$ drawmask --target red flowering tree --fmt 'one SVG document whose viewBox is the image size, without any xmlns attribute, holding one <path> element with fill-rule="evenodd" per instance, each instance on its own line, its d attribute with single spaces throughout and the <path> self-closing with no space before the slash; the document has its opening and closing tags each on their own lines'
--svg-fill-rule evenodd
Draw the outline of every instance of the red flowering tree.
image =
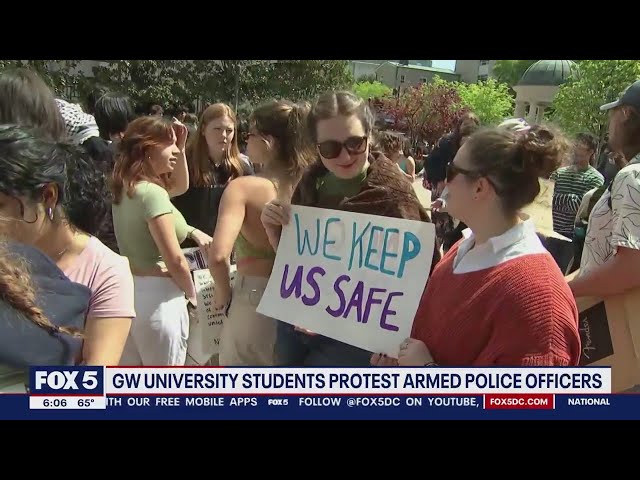
<svg viewBox="0 0 640 480">
<path fill-rule="evenodd" d="M 405 113 L 407 109 L 401 98 L 389 97 L 381 99 L 381 100 L 376 112 L 379 120 L 381 120 L 387 125 L 394 130 L 401 131 L 405 131 L 406 127 L 405 120 Z"/>
<path fill-rule="evenodd" d="M 462 101 L 456 89 L 450 84 L 435 78 L 434 82 L 424 85 L 423 88 L 425 92 L 425 103 L 423 107 L 423 120 L 420 125 L 419 137 L 431 144 L 435 143 L 441 136 L 451 131 L 460 117 L 467 110 L 461 107 Z"/>
<path fill-rule="evenodd" d="M 399 98 L 386 99 L 382 111 L 386 119 L 391 120 L 393 128 L 408 134 L 414 144 L 421 140 L 425 140 L 430 143 L 434 143 L 444 134 L 450 131 L 465 110 L 461 106 L 461 99 L 453 86 L 437 78 L 432 83 L 407 88 Z"/>
</svg>

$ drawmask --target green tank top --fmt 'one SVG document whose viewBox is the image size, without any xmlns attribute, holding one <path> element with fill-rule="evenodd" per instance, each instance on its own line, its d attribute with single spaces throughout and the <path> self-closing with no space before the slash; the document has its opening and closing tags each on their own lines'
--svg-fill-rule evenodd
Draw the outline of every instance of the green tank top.
<svg viewBox="0 0 640 480">
<path fill-rule="evenodd" d="M 245 238 L 240 231 L 234 245 L 234 249 L 237 261 L 248 258 L 271 260 L 275 258 L 276 254 L 271 248 L 267 249 L 260 248 L 253 245 Z"/>
</svg>

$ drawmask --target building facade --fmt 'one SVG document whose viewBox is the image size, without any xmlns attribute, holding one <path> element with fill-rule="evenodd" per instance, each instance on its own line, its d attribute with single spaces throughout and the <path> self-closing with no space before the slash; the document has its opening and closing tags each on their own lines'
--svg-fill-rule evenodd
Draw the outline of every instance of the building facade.
<svg viewBox="0 0 640 480">
<path fill-rule="evenodd" d="M 564 83 L 573 75 L 578 73 L 577 65 L 569 60 L 540 60 L 532 65 L 527 69 L 518 83 L 513 88 L 516 92 L 516 99 L 514 116 L 524 118 L 531 123 L 540 123 L 544 118 L 545 111 L 552 103 L 560 87 Z"/>
<path fill-rule="evenodd" d="M 459 75 L 452 71 L 416 65 L 404 65 L 394 62 L 385 62 L 376 69 L 376 78 L 382 83 L 393 89 L 399 94 L 408 88 L 430 82 L 437 76 L 447 81 L 457 81 L 460 79 Z"/>
<path fill-rule="evenodd" d="M 475 83 L 479 81 L 485 81 L 492 76 L 496 60 L 456 60 L 455 72 L 460 75 L 461 82 L 470 83 Z"/>
</svg>

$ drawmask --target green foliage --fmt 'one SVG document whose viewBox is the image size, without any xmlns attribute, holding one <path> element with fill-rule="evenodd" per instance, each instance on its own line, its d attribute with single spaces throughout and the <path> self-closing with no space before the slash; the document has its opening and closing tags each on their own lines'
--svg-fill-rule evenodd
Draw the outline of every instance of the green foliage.
<svg viewBox="0 0 640 480">
<path fill-rule="evenodd" d="M 76 85 L 82 81 L 82 76 L 75 71 L 79 61 L 75 60 L 0 60 L 0 72 L 6 69 L 23 68 L 27 68 L 36 71 L 53 91 L 56 96 L 65 98 L 71 100 L 70 93 L 74 91 Z"/>
<path fill-rule="evenodd" d="M 484 82 L 469 84 L 460 82 L 456 82 L 454 85 L 461 99 L 462 105 L 475 113 L 479 118 L 483 125 L 496 125 L 507 117 L 512 115 L 514 107 L 514 97 L 512 96 L 506 83 L 500 83 L 492 78 Z"/>
<path fill-rule="evenodd" d="M 327 90 L 352 88 L 353 78 L 348 66 L 348 61 L 319 60 L 263 61 L 233 60 L 109 60 L 104 64 L 93 68 L 93 77 L 85 77 L 77 71 L 78 60 L 56 60 L 52 61 L 36 60 L 23 61 L 17 60 L 0 60 L 0 71 L 7 68 L 24 67 L 36 70 L 57 95 L 75 101 L 74 94 L 83 99 L 93 86 L 97 85 L 129 95 L 139 104 L 145 105 L 158 103 L 168 107 L 179 104 L 193 105 L 198 98 L 202 103 L 225 102 L 232 104 L 255 104 L 275 98 L 297 101 L 310 100 Z"/>
<path fill-rule="evenodd" d="M 189 82 L 193 80 L 191 69 L 187 61 L 180 60 L 176 61 L 166 60 L 111 60 L 107 65 L 94 68 L 94 82 L 103 85 L 112 90 L 127 94 L 136 101 L 143 104 L 154 103 L 185 103 L 190 102 L 189 93 L 187 86 Z"/>
<path fill-rule="evenodd" d="M 353 87 L 353 91 L 362 98 L 366 100 L 370 98 L 381 98 L 389 95 L 392 93 L 392 89 L 378 81 L 370 82 L 371 81 L 357 82 Z"/>
<path fill-rule="evenodd" d="M 539 60 L 497 60 L 493 68 L 493 76 L 501 83 L 506 83 L 510 88 L 517 84 L 527 69 L 534 63 Z"/>
<path fill-rule="evenodd" d="M 246 67 L 241 77 L 240 90 L 240 99 L 248 101 L 254 104 L 273 98 L 286 99 L 294 101 L 310 101 L 322 93 L 331 90 L 349 89 L 353 83 L 353 77 L 348 66 L 348 61 L 327 60 L 292 60 L 288 61 L 255 62 L 251 65 Z"/>
<path fill-rule="evenodd" d="M 634 60 L 583 60 L 578 63 L 579 72 L 576 78 L 572 77 L 560 87 L 552 105 L 554 109 L 552 119 L 569 134 L 573 134 L 584 131 L 592 133 L 602 141 L 607 131 L 608 119 L 608 112 L 600 112 L 600 105 L 616 100 L 628 85 L 640 78 L 640 61 Z"/>
<path fill-rule="evenodd" d="M 199 98 L 204 102 L 226 102 L 231 104 L 247 102 L 253 105 L 269 99 L 284 98 L 295 101 L 313 98 L 326 90 L 348 88 L 353 80 L 346 61 L 301 60 L 297 61 L 201 60 L 147 60 L 129 61 L 112 61 L 108 66 L 95 69 L 96 81 L 123 90 L 141 103 L 188 104 Z"/>
<path fill-rule="evenodd" d="M 357 83 L 366 82 L 370 82 L 372 83 L 377 81 L 377 76 L 374 74 L 364 74 L 359 76 L 356 80 Z"/>
</svg>

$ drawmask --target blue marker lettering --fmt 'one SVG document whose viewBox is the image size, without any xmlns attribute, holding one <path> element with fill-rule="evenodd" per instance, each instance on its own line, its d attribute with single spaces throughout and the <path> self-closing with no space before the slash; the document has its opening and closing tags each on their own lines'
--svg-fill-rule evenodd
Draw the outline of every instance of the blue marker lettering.
<svg viewBox="0 0 640 480">
<path fill-rule="evenodd" d="M 382 232 L 385 230 L 379 226 L 373 226 L 371 230 L 371 234 L 370 234 L 367 252 L 365 260 L 365 267 L 375 271 L 377 271 L 379 267 L 370 263 L 371 255 L 379 251 L 373 247 L 374 238 L 376 232 Z"/>
<path fill-rule="evenodd" d="M 305 246 L 308 246 L 309 254 L 313 256 L 317 254 L 319 247 L 319 240 L 320 220 L 316 218 L 316 229 L 315 246 L 315 250 L 312 250 L 311 241 L 309 238 L 309 232 L 304 228 L 304 238 L 301 247 L 300 238 L 301 237 L 300 230 L 300 222 L 298 213 L 295 213 L 294 216 L 296 222 L 297 236 L 297 242 L 298 254 L 300 255 L 304 254 Z"/>
<path fill-rule="evenodd" d="M 405 266 L 407 262 L 417 257 L 421 249 L 420 242 L 416 235 L 410 232 L 405 232 L 404 234 L 402 251 L 397 277 L 398 279 L 402 278 L 404 271 Z"/>
<path fill-rule="evenodd" d="M 352 238 L 352 242 L 348 269 L 350 272 L 352 268 L 354 255 L 356 246 L 359 246 L 359 266 L 361 269 L 362 265 L 363 249 L 362 243 L 364 236 L 371 225 L 369 221 L 359 236 L 356 237 L 356 222 L 353 223 Z"/>
<path fill-rule="evenodd" d="M 383 248 L 382 248 L 380 268 L 380 272 L 384 273 L 388 275 L 395 275 L 394 271 L 385 269 L 385 261 L 388 257 L 393 258 L 397 258 L 398 255 L 387 250 L 388 244 L 389 235 L 394 233 L 399 235 L 399 230 L 394 228 L 386 230 L 384 237 Z M 396 236 L 396 241 L 391 243 L 395 243 L 397 248 L 397 238 Z M 390 248 L 393 249 L 393 247 Z"/>
<path fill-rule="evenodd" d="M 340 218 L 332 217 L 327 220 L 325 224 L 324 234 L 323 249 L 323 256 L 328 259 L 336 260 L 337 261 L 341 261 L 341 258 L 335 255 L 331 255 L 327 253 L 327 246 L 337 243 L 333 240 L 328 240 L 327 235 L 328 237 L 328 227 L 330 223 L 340 222 Z"/>
</svg>

